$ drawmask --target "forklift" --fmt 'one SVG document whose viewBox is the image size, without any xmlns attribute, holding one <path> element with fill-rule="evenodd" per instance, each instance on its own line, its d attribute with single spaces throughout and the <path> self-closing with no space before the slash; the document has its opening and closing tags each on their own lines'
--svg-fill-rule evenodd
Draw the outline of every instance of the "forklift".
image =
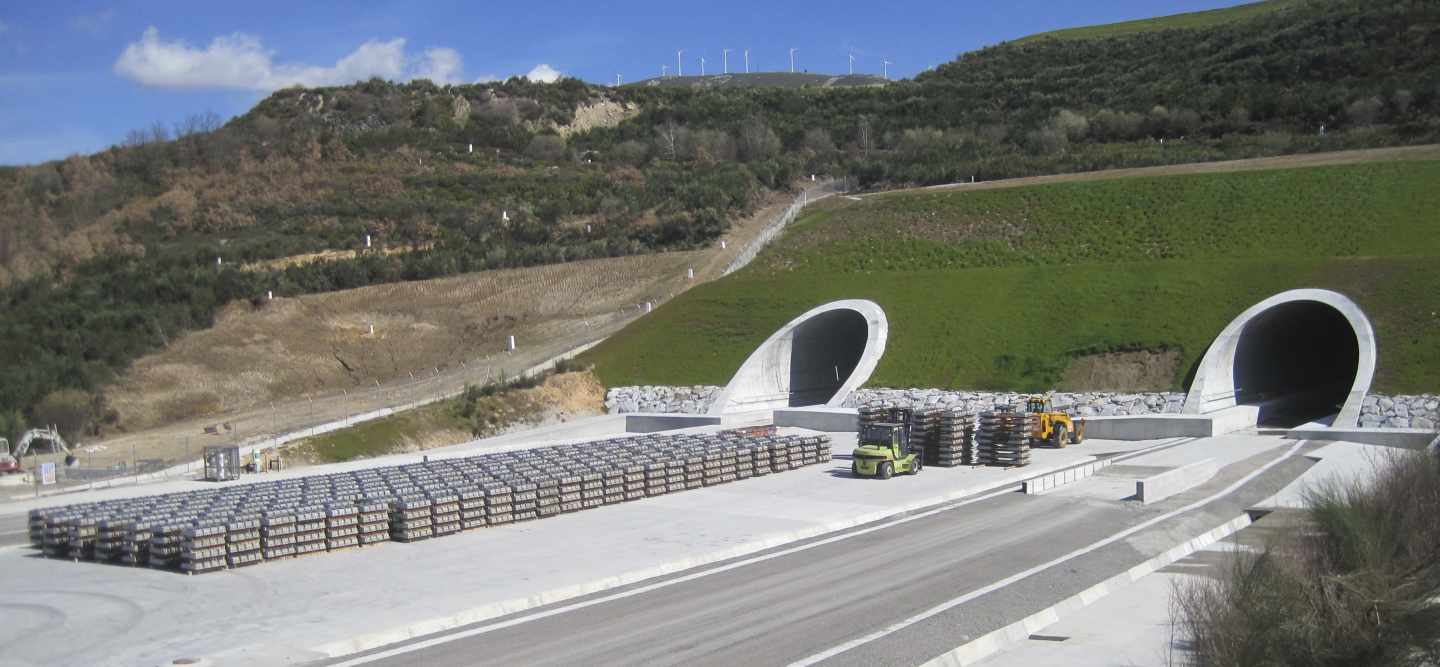
<svg viewBox="0 0 1440 667">
<path fill-rule="evenodd" d="M 923 467 L 923 453 L 910 447 L 910 409 L 894 408 L 887 417 L 887 421 L 868 424 L 858 434 L 858 446 L 852 453 L 852 474 L 857 477 L 877 477 L 881 479 L 890 479 L 896 473 L 918 474 Z"/>
<path fill-rule="evenodd" d="M 1084 440 L 1085 423 L 1083 419 L 1076 422 L 1067 413 L 1054 410 L 1049 395 L 1041 396 L 1027 397 L 1027 412 L 1037 415 L 1036 430 L 1033 435 L 1034 440 L 1056 448 L 1063 448 L 1070 444 L 1080 444 Z"/>
</svg>

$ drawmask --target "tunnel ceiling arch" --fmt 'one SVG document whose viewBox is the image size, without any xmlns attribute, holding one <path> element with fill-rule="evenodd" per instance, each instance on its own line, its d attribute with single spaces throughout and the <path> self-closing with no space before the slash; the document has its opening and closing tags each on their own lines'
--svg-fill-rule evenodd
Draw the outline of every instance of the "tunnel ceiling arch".
<svg viewBox="0 0 1440 667">
<path fill-rule="evenodd" d="M 1219 334 L 1202 359 L 1187 395 L 1184 412 L 1194 414 L 1212 413 L 1239 405 L 1257 406 L 1259 424 L 1294 425 L 1333 415 L 1332 427 L 1355 427 L 1362 403 L 1371 386 L 1378 356 L 1372 324 L 1359 306 L 1341 293 L 1318 289 L 1297 289 L 1275 295 L 1242 312 Z"/>
<path fill-rule="evenodd" d="M 748 357 L 711 407 L 710 414 L 814 405 L 837 407 L 870 377 L 884 352 L 888 335 L 888 320 L 878 304 L 867 300 L 842 300 L 819 306 L 799 316 L 774 333 Z"/>
</svg>

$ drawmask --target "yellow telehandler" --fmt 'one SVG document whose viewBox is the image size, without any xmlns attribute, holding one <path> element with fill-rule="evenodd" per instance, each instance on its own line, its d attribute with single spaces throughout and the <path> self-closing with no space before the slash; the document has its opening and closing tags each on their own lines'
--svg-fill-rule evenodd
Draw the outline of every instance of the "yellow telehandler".
<svg viewBox="0 0 1440 667">
<path fill-rule="evenodd" d="M 1052 447 L 1063 448 L 1070 444 L 1080 444 L 1084 440 L 1085 423 L 1083 419 L 1076 421 L 1064 412 L 1054 410 L 1049 395 L 1037 396 L 1027 397 L 1027 412 L 1038 415 L 1035 432 L 1032 437 L 1035 442 L 1047 444 Z"/>
</svg>

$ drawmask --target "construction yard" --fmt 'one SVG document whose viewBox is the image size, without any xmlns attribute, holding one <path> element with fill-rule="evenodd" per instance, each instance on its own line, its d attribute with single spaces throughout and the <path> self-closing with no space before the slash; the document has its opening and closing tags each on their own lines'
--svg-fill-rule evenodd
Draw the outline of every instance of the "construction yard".
<svg viewBox="0 0 1440 667">
<path fill-rule="evenodd" d="M 282 551 L 257 566 L 192 577 L 161 569 L 49 558 L 22 546 L 0 547 L 0 559 L 14 585 L 3 596 L 10 621 L 0 633 L 0 651 L 15 664 L 157 664 L 188 657 L 210 664 L 288 664 L 348 656 L 340 664 L 475 664 L 472 636 L 484 643 L 485 665 L 543 661 L 697 663 L 803 661 L 849 641 L 854 618 L 900 618 L 1042 565 L 1053 558 L 1134 528 L 1133 534 L 1065 567 L 1036 570 L 1011 585 L 963 603 L 964 628 L 905 640 L 905 663 L 918 663 L 1018 619 L 1227 522 L 1297 479 L 1310 465 L 1294 454 L 1314 448 L 1304 442 L 1254 435 L 1127 442 L 1095 440 L 1063 449 L 1033 449 L 1029 466 L 932 468 L 886 481 L 854 479 L 848 471 L 855 435 L 783 429 L 776 435 L 799 442 L 828 437 L 830 451 L 798 459 L 816 464 L 710 487 L 702 470 L 698 489 L 610 504 L 604 475 L 594 511 L 565 512 L 557 478 L 553 520 L 465 526 L 464 491 L 456 496 L 453 533 L 404 545 L 387 539 L 350 549 L 344 539 L 362 542 L 364 507 L 329 520 L 354 520 L 353 537 L 336 533 L 337 548 L 298 558 Z M 141 496 L 271 499 L 323 489 L 328 494 L 403 470 L 411 485 L 422 470 L 465 470 L 478 454 L 533 461 L 566 448 L 562 445 L 624 435 L 624 416 L 603 416 L 433 451 L 427 464 L 416 454 L 253 477 L 239 486 L 187 481 L 93 492 L 88 499 L 125 507 Z M 1202 459 L 1216 463 L 1215 477 L 1165 502 L 1142 504 L 1132 499 L 1134 469 L 1182 467 Z M 867 664 L 887 638 L 828 657 L 838 664 Z M 711 442 L 720 426 L 628 440 Z M 856 573 L 897 564 L 899 577 L 855 587 Z M 66 504 L 53 497 L 18 504 L 15 511 Z M 236 543 L 259 542 L 265 523 L 258 517 L 249 533 Z M 456 634 L 415 644 L 391 644 L 464 628 Z M 754 413 L 735 417 L 726 429 L 765 419 Z M 657 616 L 647 621 L 611 627 L 634 614 Z M 741 608 L 766 611 L 764 623 L 737 612 Z M 1051 487 L 1084 491 L 1062 499 Z M 510 486 L 511 513 L 522 500 Z M 309 522 L 326 526 L 324 512 Z"/>
</svg>

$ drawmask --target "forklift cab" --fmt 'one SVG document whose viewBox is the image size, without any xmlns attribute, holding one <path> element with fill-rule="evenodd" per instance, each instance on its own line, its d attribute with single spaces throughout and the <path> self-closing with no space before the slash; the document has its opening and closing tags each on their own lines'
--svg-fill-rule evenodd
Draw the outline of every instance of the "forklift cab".
<svg viewBox="0 0 1440 667">
<path fill-rule="evenodd" d="M 1027 412 L 1034 414 L 1053 412 L 1049 398 L 1041 396 L 1032 396 L 1027 399 Z"/>
<path fill-rule="evenodd" d="M 892 456 L 898 459 L 908 454 L 908 445 L 907 430 L 902 424 L 890 423 L 878 423 L 869 425 L 859 441 L 862 446 L 883 447 L 890 449 Z"/>
</svg>

